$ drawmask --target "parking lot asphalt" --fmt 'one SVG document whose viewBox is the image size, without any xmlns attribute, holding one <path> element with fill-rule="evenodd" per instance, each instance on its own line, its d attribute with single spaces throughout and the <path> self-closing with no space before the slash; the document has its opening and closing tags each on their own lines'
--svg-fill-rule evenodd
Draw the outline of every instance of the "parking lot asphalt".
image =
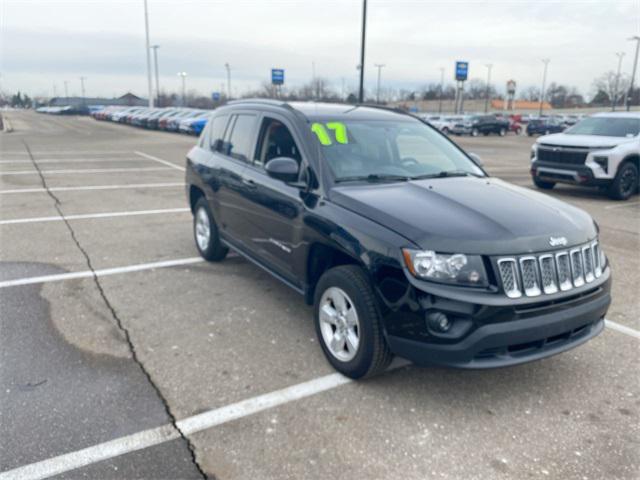
<svg viewBox="0 0 640 480">
<path fill-rule="evenodd" d="M 28 112 L 8 112 L 15 132 L 0 135 L 0 423 L 0 478 L 198 478 L 235 479 L 290 478 L 486 478 L 637 479 L 640 475 L 639 279 L 640 198 L 615 203 L 596 191 L 560 186 L 548 193 L 588 211 L 600 225 L 602 245 L 613 266 L 613 302 L 607 319 L 631 330 L 607 328 L 600 336 L 575 350 L 535 363 L 492 371 L 462 371 L 401 365 L 379 377 L 354 383 L 332 372 L 315 340 L 311 311 L 299 295 L 236 255 L 216 265 L 198 260 L 183 187 L 185 154 L 195 141 L 193 137 L 141 130 L 80 117 L 51 117 Z M 454 137 L 454 141 L 483 158 L 490 174 L 530 188 L 528 168 L 531 137 L 479 137 Z"/>
</svg>

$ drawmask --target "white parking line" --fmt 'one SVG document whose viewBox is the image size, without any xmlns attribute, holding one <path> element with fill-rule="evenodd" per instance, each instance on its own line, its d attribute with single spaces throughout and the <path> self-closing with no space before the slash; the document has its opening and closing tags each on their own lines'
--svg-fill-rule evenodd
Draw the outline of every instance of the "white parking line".
<svg viewBox="0 0 640 480">
<path fill-rule="evenodd" d="M 201 263 L 205 260 L 199 256 L 179 259 L 139 264 L 126 266 L 95 270 L 95 276 L 100 277 L 119 274 L 136 272 L 148 270 Z M 27 285 L 61 281 L 73 279 L 90 278 L 94 276 L 94 272 L 90 270 L 71 272 L 31 277 L 27 277 L 10 280 L 0 281 L 0 288 L 4 288 Z"/>
<path fill-rule="evenodd" d="M 48 190 L 54 192 L 59 191 L 78 191 L 101 190 L 115 190 L 124 189 L 147 188 L 183 187 L 185 186 L 184 182 L 173 182 L 169 183 L 134 184 L 118 185 L 102 185 L 90 186 L 68 187 L 50 187 Z M 0 194 L 38 193 L 48 191 L 43 188 L 27 188 L 24 189 L 0 190 Z"/>
<path fill-rule="evenodd" d="M 145 153 L 144 152 L 134 151 L 134 153 L 140 156 L 169 166 L 176 169 L 184 172 L 185 168 L 177 165 L 173 163 Z"/>
<path fill-rule="evenodd" d="M 107 442 L 0 473 L 0 480 L 40 480 L 98 462 L 174 440 L 180 436 L 169 424 L 112 440 Z M 186 436 L 282 405 L 328 391 L 354 381 L 338 373 L 334 373 L 275 391 L 179 420 L 176 425 Z M 390 366 L 389 370 L 393 370 L 409 364 L 401 359 Z"/>
<path fill-rule="evenodd" d="M 159 214 L 182 213 L 190 212 L 190 208 L 174 208 L 172 209 L 164 209 L 116 212 L 111 212 L 88 214 L 82 214 L 59 216 L 42 217 L 20 218 L 16 219 L 0 220 L 0 225 L 6 225 L 30 223 L 49 222 L 68 220 L 90 219 L 133 216 Z"/>
<path fill-rule="evenodd" d="M 122 154 L 131 153 L 130 150 L 76 150 L 72 151 L 66 150 L 48 150 L 44 151 L 30 151 L 34 155 L 83 155 L 88 154 L 103 155 Z M 1 155 L 11 154 L 28 155 L 28 152 L 25 150 L 17 151 L 0 151 Z"/>
<path fill-rule="evenodd" d="M 41 170 L 42 174 L 51 175 L 70 174 L 93 173 L 120 173 L 131 172 L 154 171 L 166 171 L 171 169 L 167 167 L 127 167 L 123 168 L 107 168 L 85 169 L 71 169 L 49 170 Z M 36 169 L 32 170 L 13 171 L 5 172 L 0 172 L 0 176 L 19 175 L 27 175 L 40 174 Z"/>
<path fill-rule="evenodd" d="M 137 157 L 105 157 L 101 158 L 44 158 L 35 160 L 37 164 L 56 163 L 96 163 L 103 162 L 107 163 L 120 162 L 138 162 L 142 160 Z M 33 160 L 27 159 L 9 159 L 5 160 L 0 160 L 0 164 L 31 164 Z"/>
<path fill-rule="evenodd" d="M 627 201 L 627 202 L 610 205 L 603 208 L 608 209 L 613 209 L 626 207 L 635 206 L 640 206 L 640 202 L 631 202 Z"/>
<path fill-rule="evenodd" d="M 605 324 L 607 327 L 617 331 L 624 334 L 631 336 L 635 338 L 640 339 L 640 332 L 636 330 L 609 320 L 605 320 Z"/>
</svg>

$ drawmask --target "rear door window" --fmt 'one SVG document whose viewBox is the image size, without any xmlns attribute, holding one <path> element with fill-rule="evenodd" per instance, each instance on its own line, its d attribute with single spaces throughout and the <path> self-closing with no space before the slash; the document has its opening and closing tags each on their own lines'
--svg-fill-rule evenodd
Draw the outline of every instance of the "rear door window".
<svg viewBox="0 0 640 480">
<path fill-rule="evenodd" d="M 228 142 L 224 147 L 228 156 L 244 162 L 248 162 L 251 155 L 251 151 L 256 134 L 256 128 L 257 116 L 250 114 L 237 114 Z"/>
<path fill-rule="evenodd" d="M 220 152 L 222 151 L 224 134 L 226 129 L 229 118 L 229 115 L 220 115 L 213 118 L 211 127 L 210 128 L 210 146 L 211 150 Z"/>
</svg>

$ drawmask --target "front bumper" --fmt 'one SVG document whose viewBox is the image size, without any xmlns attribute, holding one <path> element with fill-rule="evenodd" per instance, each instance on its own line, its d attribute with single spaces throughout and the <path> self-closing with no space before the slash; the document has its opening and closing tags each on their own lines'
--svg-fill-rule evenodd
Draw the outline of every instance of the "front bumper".
<svg viewBox="0 0 640 480">
<path fill-rule="evenodd" d="M 545 181 L 587 186 L 604 186 L 609 184 L 613 180 L 606 178 L 599 178 L 595 177 L 593 170 L 585 165 L 562 164 L 552 163 L 547 163 L 539 161 L 534 161 L 531 165 L 531 175 Z"/>
<path fill-rule="evenodd" d="M 541 297 L 526 304 L 481 305 L 431 296 L 426 302 L 424 292 L 412 291 L 416 303 L 402 311 L 390 312 L 385 318 L 388 345 L 395 354 L 420 365 L 434 364 L 459 368 L 478 369 L 511 366 L 541 359 L 569 350 L 598 335 L 604 329 L 604 318 L 611 301 L 610 292 L 611 277 L 608 274 L 604 282 L 586 291 L 568 296 L 564 299 L 549 301 Z M 430 309 L 441 311 L 467 325 L 463 335 L 453 339 L 431 334 L 425 326 L 425 314 Z"/>
</svg>

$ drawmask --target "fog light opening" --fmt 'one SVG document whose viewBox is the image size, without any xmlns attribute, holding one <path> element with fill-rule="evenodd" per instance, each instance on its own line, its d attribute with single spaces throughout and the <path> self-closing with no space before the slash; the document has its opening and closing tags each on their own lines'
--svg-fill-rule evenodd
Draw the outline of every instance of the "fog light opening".
<svg viewBox="0 0 640 480">
<path fill-rule="evenodd" d="M 444 333 L 448 332 L 451 328 L 452 322 L 444 313 L 440 312 L 431 312 L 426 315 L 426 319 L 427 327 L 433 331 L 440 333 Z"/>
</svg>

